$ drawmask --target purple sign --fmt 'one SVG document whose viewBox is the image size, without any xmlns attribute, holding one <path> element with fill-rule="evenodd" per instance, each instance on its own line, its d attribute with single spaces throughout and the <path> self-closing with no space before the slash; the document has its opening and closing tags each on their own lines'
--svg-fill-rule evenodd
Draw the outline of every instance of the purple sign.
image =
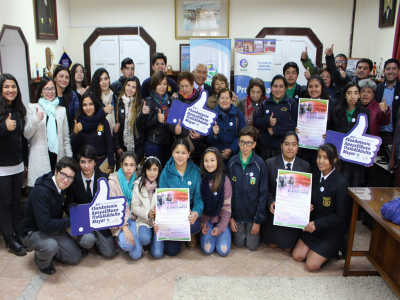
<svg viewBox="0 0 400 300">
<path fill-rule="evenodd" d="M 213 124 L 217 117 L 217 113 L 205 107 L 208 101 L 208 92 L 205 90 L 203 90 L 200 95 L 200 96 L 193 104 L 189 105 L 178 100 L 173 101 L 167 119 L 167 123 L 172 124 L 178 124 L 180 120 L 183 127 L 189 130 L 194 130 L 199 133 L 206 136 L 210 133 Z"/>
<path fill-rule="evenodd" d="M 108 181 L 104 178 L 100 178 L 98 181 L 98 190 L 92 202 L 93 203 L 80 205 L 75 207 L 70 208 L 71 234 L 74 236 L 86 234 L 94 231 L 116 227 L 120 227 L 124 221 L 126 200 L 126 196 L 114 197 L 109 197 L 109 186 Z"/>
<path fill-rule="evenodd" d="M 345 161 L 366 166 L 372 166 L 382 141 L 380 137 L 365 134 L 366 130 L 368 127 L 368 117 L 364 114 L 359 114 L 357 121 L 357 123 L 349 133 L 345 134 L 333 131 L 327 131 L 326 135 L 325 142 L 334 144 L 337 148 L 340 158 Z M 350 122 L 355 122 L 354 117 Z"/>
</svg>

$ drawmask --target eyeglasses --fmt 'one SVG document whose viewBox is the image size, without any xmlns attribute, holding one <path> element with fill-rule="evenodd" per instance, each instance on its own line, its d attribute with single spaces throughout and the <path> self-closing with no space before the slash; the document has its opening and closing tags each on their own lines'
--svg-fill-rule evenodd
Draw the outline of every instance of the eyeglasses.
<svg viewBox="0 0 400 300">
<path fill-rule="evenodd" d="M 241 140 L 239 140 L 239 144 L 240 146 L 244 146 L 245 145 L 249 147 L 253 145 L 255 143 L 251 141 L 246 141 L 248 142 Z"/>
<path fill-rule="evenodd" d="M 338 60 L 334 62 L 337 64 L 347 64 L 347 61 L 342 60 L 344 61 L 342 61 Z"/>
<path fill-rule="evenodd" d="M 74 180 L 74 176 L 69 176 L 65 173 L 60 171 L 59 172 L 61 179 L 65 180 L 66 178 L 68 182 L 72 183 Z"/>
<path fill-rule="evenodd" d="M 43 90 L 47 92 L 51 91 L 55 91 L 55 87 L 49 88 L 45 87 L 47 88 L 43 88 Z"/>
</svg>

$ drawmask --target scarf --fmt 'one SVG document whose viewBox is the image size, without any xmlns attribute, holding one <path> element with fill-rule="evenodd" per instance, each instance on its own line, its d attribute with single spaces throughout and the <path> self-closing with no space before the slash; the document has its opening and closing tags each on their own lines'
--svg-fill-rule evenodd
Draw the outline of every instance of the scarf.
<svg viewBox="0 0 400 300">
<path fill-rule="evenodd" d="M 101 107 L 99 110 L 94 116 L 90 117 L 83 115 L 79 116 L 77 123 L 82 123 L 82 131 L 84 132 L 88 132 L 94 129 L 103 121 L 105 117 L 105 113 L 103 109 Z"/>
<path fill-rule="evenodd" d="M 39 105 L 43 108 L 46 114 L 49 118 L 47 122 L 46 128 L 47 142 L 48 146 L 48 150 L 53 153 L 58 154 L 58 138 L 57 134 L 56 113 L 56 108 L 59 104 L 59 100 L 60 99 L 56 98 L 52 101 L 45 100 L 43 97 L 38 100 Z"/>
<path fill-rule="evenodd" d="M 155 180 L 152 182 L 150 182 L 146 177 L 145 187 L 148 193 L 150 203 L 151 205 L 152 197 L 154 192 L 157 187 L 157 181 Z"/>
<path fill-rule="evenodd" d="M 253 114 L 253 105 L 250 96 L 247 96 L 247 102 L 244 103 L 244 114 L 247 127 L 248 126 L 253 126 L 253 122 L 254 114 L 256 114 L 258 110 L 258 109 L 261 105 L 261 103 L 265 100 L 265 96 L 263 100 L 262 98 L 255 112 Z"/>
<path fill-rule="evenodd" d="M 114 92 L 110 89 L 109 88 L 106 94 L 102 93 L 101 92 L 101 96 L 102 106 L 104 107 L 105 105 L 112 104 L 113 96 Z M 109 123 L 111 132 L 112 136 L 113 134 L 113 129 L 116 123 L 115 120 L 115 116 L 112 112 L 112 114 L 107 114 L 106 118 Z"/>
<path fill-rule="evenodd" d="M 120 168 L 117 173 L 121 188 L 122 191 L 124 195 L 127 199 L 128 205 L 130 208 L 131 204 L 132 194 L 133 188 L 133 184 L 136 179 L 136 172 L 133 174 L 128 183 L 123 172 L 122 168 Z"/>
<path fill-rule="evenodd" d="M 194 95 L 196 93 L 196 89 L 193 89 L 193 92 L 190 96 L 186 97 L 180 90 L 179 93 L 184 99 L 191 99 Z"/>
<path fill-rule="evenodd" d="M 223 205 L 224 199 L 224 192 L 225 176 L 226 175 L 222 174 L 222 179 L 220 183 L 219 188 L 213 193 L 210 187 L 210 180 L 214 179 L 215 172 L 210 173 L 205 170 L 205 176 L 201 183 L 200 189 L 202 197 L 204 204 L 204 213 L 211 217 L 219 216 Z"/>
<path fill-rule="evenodd" d="M 151 97 L 157 102 L 161 109 L 165 117 L 164 123 L 166 123 L 168 117 L 169 111 L 169 106 L 167 101 L 168 97 L 168 94 L 166 93 L 161 97 L 157 94 L 155 92 L 151 92 Z"/>
<path fill-rule="evenodd" d="M 123 136 L 124 145 L 127 149 L 127 151 L 133 151 L 135 146 L 134 140 L 134 136 L 132 130 L 132 129 L 129 123 L 130 119 L 131 109 L 133 105 L 132 97 L 128 97 L 124 94 L 121 98 L 123 102 L 124 106 L 125 114 L 125 118 Z"/>
</svg>

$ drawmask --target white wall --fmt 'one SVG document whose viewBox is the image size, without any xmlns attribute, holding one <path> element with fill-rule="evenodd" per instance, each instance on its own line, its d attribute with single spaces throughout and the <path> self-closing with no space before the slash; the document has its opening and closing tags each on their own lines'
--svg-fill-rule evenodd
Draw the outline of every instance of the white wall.
<svg viewBox="0 0 400 300">
<path fill-rule="evenodd" d="M 397 16 L 399 1 L 397 1 L 397 7 L 395 11 L 396 17 L 394 25 L 395 26 L 379 28 L 379 1 L 375 0 L 358 0 L 356 6 L 356 12 L 354 32 L 352 57 L 359 58 L 367 57 L 378 64 L 379 66 L 380 58 L 383 58 L 383 62 L 392 56 L 394 36 L 395 34 L 395 27 L 397 20 Z"/>
<path fill-rule="evenodd" d="M 230 0 L 230 34 L 233 49 L 233 38 L 255 37 L 263 27 L 310 27 L 325 46 L 335 43 L 335 52 L 349 53 L 352 6 L 352 1 L 346 0 L 329 1 L 325 0 L 287 0 L 283 1 L 269 0 Z M 71 26 L 70 37 L 71 49 L 70 53 L 73 61 L 78 62 L 83 62 L 83 44 L 97 26 L 121 26 L 142 25 L 157 43 L 157 50 L 166 54 L 168 58 L 168 64 L 172 64 L 173 70 L 179 70 L 179 44 L 190 42 L 186 40 L 175 40 L 175 17 L 174 0 L 153 0 L 149 1 L 137 0 L 120 0 L 112 2 L 108 0 L 71 0 Z M 340 16 L 341 21 L 337 21 Z"/>
<path fill-rule="evenodd" d="M 31 76 L 36 78 L 36 63 L 39 63 L 40 73 L 40 77 L 42 74 L 42 70 L 46 65 L 45 47 L 49 47 L 53 51 L 55 58 L 53 63 L 58 63 L 63 51 L 63 46 L 68 54 L 70 51 L 70 45 L 69 14 L 69 7 L 68 0 L 57 0 L 57 9 L 58 31 L 58 40 L 37 40 L 36 35 L 34 14 L 34 1 L 22 0 L 12 0 L 7 3 L 2 5 L 0 11 L 0 25 L 6 24 L 8 25 L 17 26 L 21 28 L 29 44 Z"/>
</svg>

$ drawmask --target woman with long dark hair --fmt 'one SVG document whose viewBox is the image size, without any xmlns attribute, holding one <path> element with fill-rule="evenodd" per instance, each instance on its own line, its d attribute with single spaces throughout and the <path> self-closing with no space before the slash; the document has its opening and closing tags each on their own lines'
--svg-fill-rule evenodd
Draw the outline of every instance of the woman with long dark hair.
<svg viewBox="0 0 400 300">
<path fill-rule="evenodd" d="M 13 75 L 7 73 L 0 76 L 0 86 L 2 90 L 0 96 L 0 188 L 2 195 L 0 198 L 0 226 L 7 247 L 15 254 L 21 256 L 26 254 L 26 247 L 22 244 L 21 232 L 22 220 L 21 197 L 21 191 L 23 183 L 24 173 L 27 169 L 28 157 L 27 141 L 23 135 L 25 122 L 26 110 L 22 100 L 20 89 L 17 81 Z"/>
<path fill-rule="evenodd" d="M 84 68 L 81 64 L 77 63 L 75 63 L 72 67 L 70 72 L 71 74 L 71 87 L 73 91 L 75 91 L 78 96 L 82 95 L 86 92 L 89 87 L 87 83 L 86 73 Z"/>
<path fill-rule="evenodd" d="M 41 80 L 38 86 L 38 91 L 36 95 L 36 103 L 30 103 L 27 110 L 26 123 L 24 134 L 25 138 L 30 139 L 28 186 L 33 187 L 37 178 L 48 172 L 54 171 L 57 161 L 65 156 L 72 157 L 72 154 L 68 124 L 68 120 L 65 108 L 59 105 L 59 101 L 57 94 L 56 83 L 52 78 L 45 76 Z"/>
</svg>

